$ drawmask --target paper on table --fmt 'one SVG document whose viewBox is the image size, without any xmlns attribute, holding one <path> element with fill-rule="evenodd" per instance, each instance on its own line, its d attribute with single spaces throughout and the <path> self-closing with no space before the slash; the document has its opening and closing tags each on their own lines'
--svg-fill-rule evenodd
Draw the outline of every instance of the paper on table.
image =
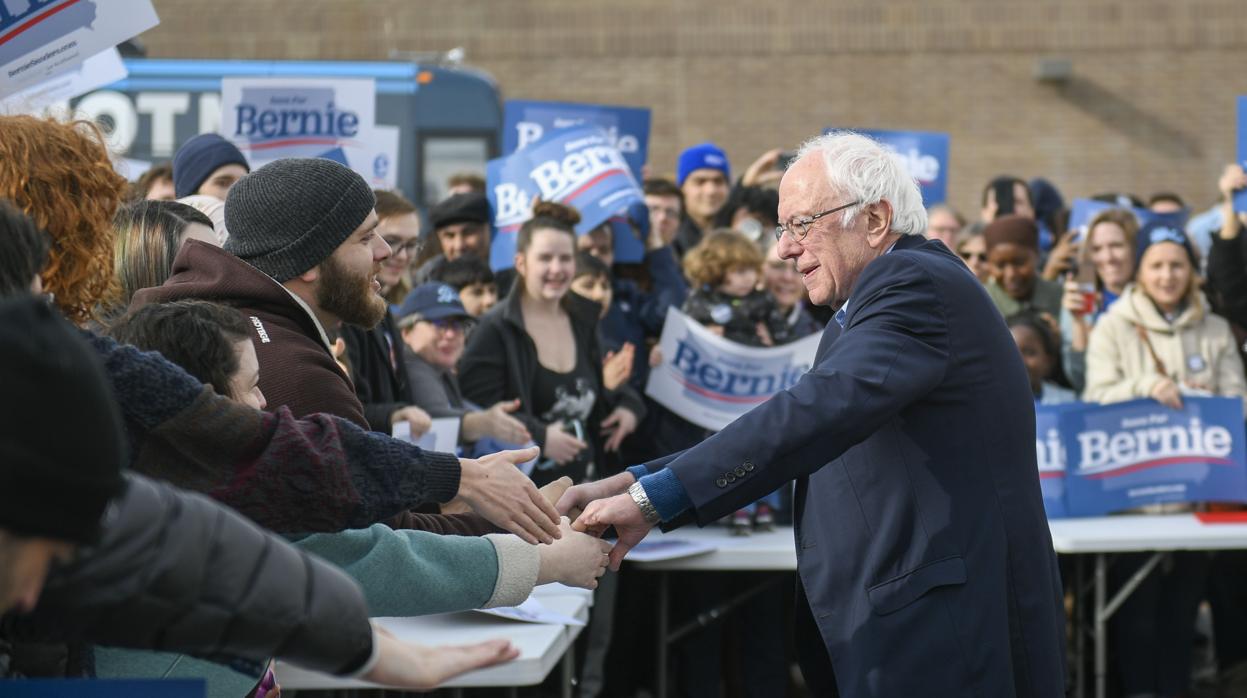
<svg viewBox="0 0 1247 698">
<path fill-rule="evenodd" d="M 551 611 L 535 598 L 530 597 L 517 607 L 505 607 L 486 609 L 477 609 L 481 613 L 523 622 L 543 624 L 557 624 L 577 626 L 584 626 L 585 622 L 573 617 Z"/>
<path fill-rule="evenodd" d="M 410 424 L 405 421 L 397 423 L 392 426 L 392 437 L 401 440 L 413 443 L 426 450 L 448 453 L 457 453 L 460 419 L 456 418 L 438 418 L 430 420 L 432 424 L 429 430 L 418 439 L 412 439 Z"/>
<path fill-rule="evenodd" d="M 624 559 L 642 562 L 661 561 L 703 554 L 715 551 L 719 546 L 708 542 L 665 537 L 658 540 L 641 542 L 628 552 Z"/>
</svg>

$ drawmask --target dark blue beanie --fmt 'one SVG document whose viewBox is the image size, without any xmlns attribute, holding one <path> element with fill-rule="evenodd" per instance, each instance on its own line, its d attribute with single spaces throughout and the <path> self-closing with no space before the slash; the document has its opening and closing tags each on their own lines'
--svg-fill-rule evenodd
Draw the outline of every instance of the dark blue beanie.
<svg viewBox="0 0 1247 698">
<path fill-rule="evenodd" d="M 700 169 L 710 169 L 717 170 L 723 173 L 725 178 L 730 182 L 730 165 L 725 152 L 713 143 L 703 143 L 691 147 L 683 151 L 678 158 L 677 167 L 677 185 L 682 186 L 689 175 L 694 171 Z"/>
<path fill-rule="evenodd" d="M 1189 238 L 1181 228 L 1167 221 L 1157 221 L 1153 220 L 1141 227 L 1136 236 L 1136 254 L 1135 261 L 1137 270 L 1144 254 L 1150 246 L 1164 242 L 1169 242 L 1180 245 L 1185 250 L 1192 265 L 1198 270 L 1199 262 L 1191 242 Z"/>
<path fill-rule="evenodd" d="M 220 135 L 208 133 L 195 136 L 182 145 L 175 154 L 173 161 L 173 176 L 176 197 L 180 198 L 195 194 L 204 181 L 218 168 L 231 164 L 239 164 L 249 172 L 250 168 L 245 158 L 239 149 Z"/>
</svg>

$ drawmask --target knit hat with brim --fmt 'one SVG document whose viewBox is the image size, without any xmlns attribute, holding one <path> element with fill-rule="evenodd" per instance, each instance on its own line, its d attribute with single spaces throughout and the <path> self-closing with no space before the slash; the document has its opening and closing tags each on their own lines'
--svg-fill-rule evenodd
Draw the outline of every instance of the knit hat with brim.
<svg viewBox="0 0 1247 698">
<path fill-rule="evenodd" d="M 226 201 L 225 220 L 229 236 L 223 248 L 280 282 L 295 278 L 323 262 L 364 222 L 375 207 L 375 193 L 362 177 L 344 165 L 324 158 L 290 158 L 271 162 L 239 180 L 230 190 Z"/>
<path fill-rule="evenodd" d="M 100 360 L 76 330 L 42 299 L 26 295 L 0 302 L 0 385 L 4 385 L 4 398 L 0 403 L 0 529 L 21 536 L 89 544 L 98 538 L 100 522 L 108 503 L 125 490 L 121 471 L 127 460 L 121 417 Z"/>
</svg>

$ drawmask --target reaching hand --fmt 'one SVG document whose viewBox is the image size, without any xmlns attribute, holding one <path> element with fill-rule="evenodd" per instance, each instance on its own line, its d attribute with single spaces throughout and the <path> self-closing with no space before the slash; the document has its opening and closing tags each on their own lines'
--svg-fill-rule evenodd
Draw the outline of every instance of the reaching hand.
<svg viewBox="0 0 1247 698">
<path fill-rule="evenodd" d="M 560 497 L 556 504 L 556 509 L 562 514 L 570 517 L 573 522 L 577 520 L 582 511 L 591 502 L 620 494 L 626 491 L 635 480 L 633 475 L 625 471 L 608 478 L 571 487 Z"/>
<path fill-rule="evenodd" d="M 780 160 L 783 153 L 782 149 L 774 149 L 764 153 L 751 163 L 742 176 L 741 185 L 746 186 L 765 186 L 778 183 L 785 172 L 780 167 Z"/>
<path fill-rule="evenodd" d="M 611 544 L 584 533 L 573 530 L 569 521 L 565 516 L 561 522 L 562 538 L 552 544 L 539 547 L 541 559 L 537 585 L 556 581 L 572 586 L 595 590 L 599 579 L 606 571 Z"/>
<path fill-rule="evenodd" d="M 530 544 L 549 543 L 559 536 L 559 516 L 556 510 L 540 493 L 532 481 L 514 466 L 537 457 L 539 450 L 535 448 L 503 451 L 485 456 L 480 459 L 460 459 L 461 469 L 459 496 L 469 503 L 473 510 L 497 526 L 515 534 Z"/>
<path fill-rule="evenodd" d="M 606 389 L 612 391 L 628 381 L 631 376 L 635 352 L 635 346 L 631 343 L 624 343 L 619 352 L 609 352 L 603 363 L 603 384 Z"/>
<path fill-rule="evenodd" d="M 567 476 L 563 476 L 539 488 L 539 490 L 545 500 L 557 508 L 557 503 L 566 491 L 572 486 L 573 482 L 571 478 Z"/>
<path fill-rule="evenodd" d="M 563 465 L 575 459 L 588 445 L 579 439 L 563 430 L 562 426 L 557 423 L 552 423 L 547 426 L 546 433 L 546 438 L 543 450 L 546 456 L 552 459 L 558 464 Z"/>
<path fill-rule="evenodd" d="M 1164 405 L 1173 409 L 1182 409 L 1183 405 L 1181 397 L 1181 392 L 1175 381 L 1165 376 L 1161 381 L 1154 386 L 1150 394 L 1151 397 Z"/>
<path fill-rule="evenodd" d="M 470 645 L 450 646 L 428 646 L 401 641 L 374 624 L 378 656 L 376 664 L 363 678 L 374 683 L 423 691 L 436 688 L 449 679 L 469 671 L 510 661 L 519 655 L 519 651 L 506 639 L 496 639 Z"/>
<path fill-rule="evenodd" d="M 392 412 L 390 419 L 391 425 L 406 421 L 409 425 L 412 438 L 416 439 L 426 433 L 431 427 L 431 418 L 427 412 L 416 406 L 410 405 Z"/>
<path fill-rule="evenodd" d="M 625 493 L 590 503 L 573 525 L 573 529 L 583 531 L 599 536 L 610 526 L 614 526 L 619 537 L 609 555 L 610 568 L 617 571 L 627 552 L 644 539 L 652 527 L 645 519 L 639 507 L 629 494 Z"/>
<path fill-rule="evenodd" d="M 498 402 L 488 409 L 468 413 L 463 417 L 464 438 L 468 441 L 476 441 L 482 438 L 490 437 L 507 444 L 525 444 L 532 440 L 531 435 L 523 423 L 510 414 L 520 408 L 520 400 L 515 400 Z"/>
<path fill-rule="evenodd" d="M 617 407 L 612 412 L 602 423 L 602 435 L 610 435 L 603 448 L 609 452 L 618 451 L 624 439 L 636 430 L 638 419 L 633 412 L 623 407 Z"/>
<path fill-rule="evenodd" d="M 1052 281 L 1059 279 L 1063 274 L 1072 270 L 1079 251 L 1080 244 L 1075 239 L 1074 231 L 1069 231 L 1059 240 L 1049 253 L 1048 260 L 1042 272 L 1042 278 Z"/>
</svg>

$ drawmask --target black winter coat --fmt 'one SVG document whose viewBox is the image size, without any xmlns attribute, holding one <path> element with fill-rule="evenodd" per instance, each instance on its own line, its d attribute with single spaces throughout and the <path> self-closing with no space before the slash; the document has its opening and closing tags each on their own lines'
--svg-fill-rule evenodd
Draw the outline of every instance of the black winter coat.
<svg viewBox="0 0 1247 698">
<path fill-rule="evenodd" d="M 132 474 L 127 476 L 127 490 L 106 511 L 100 543 L 80 550 L 72 563 L 52 569 L 36 609 L 32 613 L 0 615 L 0 639 L 12 642 L 86 642 L 99 645 L 181 652 L 216 660 L 281 658 L 310 669 L 345 675 L 360 669 L 371 657 L 373 637 L 366 604 L 359 586 L 340 570 L 297 549 L 208 498 Z"/>
</svg>

